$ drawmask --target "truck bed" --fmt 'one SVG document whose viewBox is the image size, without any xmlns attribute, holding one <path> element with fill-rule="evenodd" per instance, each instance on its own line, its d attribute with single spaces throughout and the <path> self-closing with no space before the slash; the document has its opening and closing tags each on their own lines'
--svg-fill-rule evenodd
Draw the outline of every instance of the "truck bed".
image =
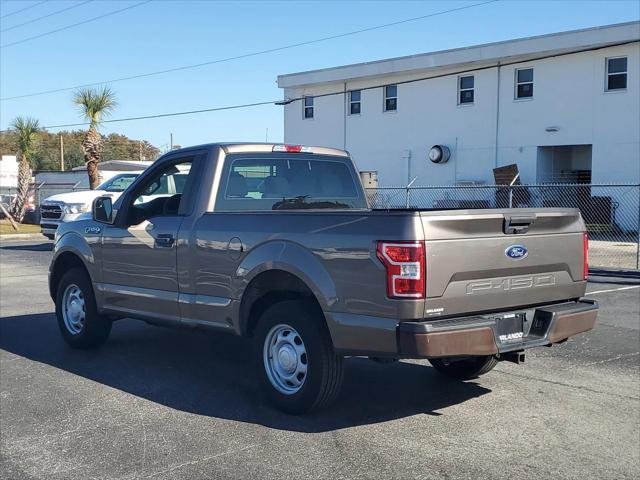
<svg viewBox="0 0 640 480">
<path fill-rule="evenodd" d="M 583 296 L 586 283 L 583 278 L 583 224 L 577 209 L 492 209 L 488 210 L 319 210 L 206 214 L 196 223 L 193 234 L 198 240 L 195 265 L 203 271 L 197 276 L 196 294 L 233 298 L 236 293 L 210 281 L 211 266 L 215 265 L 218 275 L 231 275 L 238 265 L 223 252 L 211 246 L 235 235 L 241 240 L 247 252 L 255 252 L 271 242 L 269 255 L 278 255 L 283 259 L 298 249 L 313 253 L 318 272 L 327 271 L 328 278 L 308 279 L 320 283 L 318 289 L 326 288 L 336 300 L 326 307 L 333 311 L 402 319 L 416 319 L 454 316 L 569 300 Z M 375 254 L 376 242 L 381 241 L 424 241 L 426 252 L 426 300 L 396 300 L 387 298 L 385 270 Z M 505 218 L 534 218 L 523 234 L 504 234 Z M 512 245 L 524 245 L 528 251 L 525 258 L 513 259 L 505 256 L 505 250 Z"/>
</svg>

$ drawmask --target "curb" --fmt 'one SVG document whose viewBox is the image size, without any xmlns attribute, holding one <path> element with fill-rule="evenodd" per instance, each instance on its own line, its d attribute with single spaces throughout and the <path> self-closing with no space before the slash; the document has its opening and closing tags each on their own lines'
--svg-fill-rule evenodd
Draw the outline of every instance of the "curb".
<svg viewBox="0 0 640 480">
<path fill-rule="evenodd" d="M 33 233 L 31 234 L 6 234 L 0 235 L 0 243 L 4 242 L 8 242 L 18 240 L 22 241 L 29 240 L 40 240 L 44 242 L 50 242 L 45 236 L 40 233 Z"/>
</svg>

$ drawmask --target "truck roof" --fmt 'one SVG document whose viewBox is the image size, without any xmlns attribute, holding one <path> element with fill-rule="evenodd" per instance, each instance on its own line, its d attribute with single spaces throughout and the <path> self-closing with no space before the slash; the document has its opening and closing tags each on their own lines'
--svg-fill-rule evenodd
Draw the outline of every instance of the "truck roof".
<svg viewBox="0 0 640 480">
<path fill-rule="evenodd" d="M 286 149 L 288 147 L 300 147 L 304 153 L 348 157 L 349 155 L 347 151 L 327 147 L 285 144 L 281 143 L 240 142 L 217 142 L 187 147 L 179 150 L 220 147 L 227 153 L 262 153 L 273 152 L 275 147 Z M 285 152 L 288 150 L 281 150 Z"/>
</svg>

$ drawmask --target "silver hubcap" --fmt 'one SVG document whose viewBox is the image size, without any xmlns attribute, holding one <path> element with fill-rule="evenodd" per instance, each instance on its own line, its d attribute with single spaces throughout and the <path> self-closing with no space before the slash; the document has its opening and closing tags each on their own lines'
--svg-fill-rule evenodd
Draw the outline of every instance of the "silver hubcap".
<svg viewBox="0 0 640 480">
<path fill-rule="evenodd" d="M 288 395 L 294 394 L 302 388 L 307 376 L 308 361 L 306 349 L 301 337 L 295 329 L 285 324 L 280 324 L 273 327 L 266 336 L 263 349 L 263 361 L 267 376 L 273 387 L 281 393 Z"/>
<path fill-rule="evenodd" d="M 74 284 L 70 284 L 65 290 L 62 302 L 62 313 L 65 326 L 69 332 L 75 335 L 80 333 L 82 330 L 84 325 L 86 312 L 84 296 L 80 288 Z"/>
</svg>

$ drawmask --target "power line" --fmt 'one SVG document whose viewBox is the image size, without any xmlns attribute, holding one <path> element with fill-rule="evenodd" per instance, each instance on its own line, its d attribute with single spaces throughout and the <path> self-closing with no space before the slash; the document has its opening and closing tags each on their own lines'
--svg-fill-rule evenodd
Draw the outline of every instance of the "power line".
<svg viewBox="0 0 640 480">
<path fill-rule="evenodd" d="M 265 101 L 252 103 L 210 108 L 197 110 L 167 113 L 134 117 L 130 117 L 117 119 L 104 120 L 100 123 L 110 123 L 159 118 L 194 114 L 210 112 L 236 109 L 260 106 L 272 104 L 276 104 L 279 100 L 274 100 L 270 101 Z M 62 128 L 89 125 L 89 122 L 83 122 L 79 123 L 47 126 L 41 128 Z"/>
<path fill-rule="evenodd" d="M 116 119 L 105 120 L 101 123 L 112 123 L 177 116 L 245 108 L 268 105 L 273 104 L 282 106 L 298 101 L 304 100 L 304 96 L 292 98 L 233 105 L 228 106 L 186 111 L 131 117 Z M 509 62 L 497 62 L 494 64 L 481 67 L 462 69 L 462 70 L 408 80 L 395 82 L 394 85 L 400 85 L 432 80 L 445 77 L 469 73 L 495 68 L 499 68 L 523 63 L 523 60 L 514 60 Z M 527 59 L 526 62 L 530 62 L 565 56 L 580 53 L 600 50 L 617 46 L 629 45 L 635 43 L 634 41 L 613 44 L 602 47 L 594 47 L 586 48 L 571 52 L 545 55 Z M 46 126 L 42 128 L 63 128 L 89 125 L 89 122 L 76 123 Z M 346 95 L 347 91 L 341 90 L 312 96 L 318 98 L 340 95 Z M 372 86 L 359 88 L 360 91 L 377 89 L 389 85 L 389 83 L 385 83 Z"/>
<path fill-rule="evenodd" d="M 16 45 L 62 31 L 81 25 L 88 23 L 132 9 L 147 3 L 149 3 L 154 0 L 145 0 L 136 4 L 98 16 L 79 22 L 72 24 L 66 26 L 17 41 L 8 44 L 0 45 L 0 49 L 5 48 Z"/>
<path fill-rule="evenodd" d="M 321 38 L 273 48 L 249 53 L 205 62 L 140 74 L 103 81 L 78 85 L 14 96 L 2 98 L 0 100 L 3 101 L 73 90 L 81 88 L 113 83 L 142 78 L 179 71 L 197 68 L 210 65 L 272 53 L 284 50 L 350 36 L 411 22 L 480 6 L 496 2 L 501 0 L 489 0 L 483 2 L 406 19 L 394 22 Z"/>
<path fill-rule="evenodd" d="M 4 15 L 0 16 L 0 18 L 5 18 L 16 14 L 30 9 L 35 7 L 41 4 L 46 3 L 46 0 L 42 0 L 44 1 L 41 1 L 26 7 L 9 13 Z"/>
<path fill-rule="evenodd" d="M 68 7 L 64 8 L 36 18 L 13 26 L 0 30 L 0 34 L 1 33 L 15 29 L 38 21 L 72 9 L 79 7 L 88 3 L 92 2 L 94 0 L 87 0 L 80 3 L 77 3 Z"/>
<path fill-rule="evenodd" d="M 496 61 L 492 64 L 480 67 L 462 69 L 458 71 L 439 74 L 407 80 L 392 82 L 371 86 L 358 88 L 354 90 L 363 91 L 377 89 L 390 85 L 401 85 L 414 83 L 436 79 L 451 76 L 477 72 L 494 68 L 498 68 L 552 58 L 556 58 L 579 53 L 597 51 L 614 47 L 635 44 L 638 40 L 621 42 L 595 47 L 588 47 L 565 53 L 558 53 L 542 55 L 524 60 L 516 60 L 504 62 Z M 340 95 L 345 95 L 349 91 L 341 90 L 322 94 L 310 95 L 315 98 L 319 98 Z M 284 105 L 297 101 L 303 100 L 307 95 L 301 97 L 287 98 L 278 102 L 279 104 Z"/>
</svg>

